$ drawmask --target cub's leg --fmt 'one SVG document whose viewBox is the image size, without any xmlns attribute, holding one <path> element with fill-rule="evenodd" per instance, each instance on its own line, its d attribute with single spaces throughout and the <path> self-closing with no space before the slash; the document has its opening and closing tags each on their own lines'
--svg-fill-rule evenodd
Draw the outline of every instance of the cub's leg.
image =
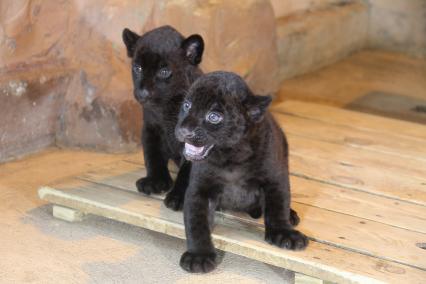
<svg viewBox="0 0 426 284">
<path fill-rule="evenodd" d="M 169 190 L 173 183 L 167 167 L 168 159 L 165 154 L 161 149 L 162 145 L 161 136 L 157 129 L 148 125 L 144 125 L 142 132 L 142 141 L 145 163 L 147 171 L 147 176 L 138 180 L 136 184 L 138 191 L 146 194 L 159 193 Z"/>
<path fill-rule="evenodd" d="M 178 174 L 174 185 L 172 189 L 166 196 L 164 203 L 167 207 L 175 211 L 181 210 L 183 208 L 184 200 L 185 193 L 189 183 L 189 179 L 191 167 L 191 162 L 187 161 L 184 161 L 178 172 Z"/>
<path fill-rule="evenodd" d="M 293 250 L 302 250 L 308 245 L 308 238 L 302 233 L 293 229 L 290 218 L 290 194 L 288 181 L 282 181 L 280 182 L 271 182 L 264 187 L 265 199 L 265 240 L 269 243 L 282 248 Z"/>
<path fill-rule="evenodd" d="M 184 219 L 187 242 L 187 250 L 182 256 L 180 260 L 180 266 L 185 270 L 189 272 L 201 272 L 206 273 L 212 271 L 216 266 L 216 254 L 214 246 L 211 239 L 211 228 L 213 220 L 216 204 L 214 197 L 209 196 L 209 192 L 214 192 L 215 188 L 210 186 L 206 186 L 203 188 L 193 188 L 191 184 L 185 195 L 184 210 Z"/>
</svg>

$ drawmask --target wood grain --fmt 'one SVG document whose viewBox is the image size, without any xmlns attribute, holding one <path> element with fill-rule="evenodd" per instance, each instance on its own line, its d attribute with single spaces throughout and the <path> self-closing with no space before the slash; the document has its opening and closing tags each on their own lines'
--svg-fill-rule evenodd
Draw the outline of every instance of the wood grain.
<svg viewBox="0 0 426 284">
<path fill-rule="evenodd" d="M 302 221 L 299 226 L 301 230 L 311 237 L 318 241 L 330 244 L 347 249 L 389 260 L 425 269 L 426 271 L 426 251 L 419 248 L 415 244 L 426 240 L 426 234 L 410 231 L 385 224 L 353 216 L 332 211 L 328 208 L 320 208 L 295 202 L 292 206 L 302 216 Z M 141 173 L 144 174 L 143 169 L 135 169 L 136 165 L 128 166 L 122 165 L 115 170 L 112 168 L 106 169 L 100 174 L 93 173 L 82 177 L 90 181 L 103 185 L 112 186 L 122 189 L 131 188 L 135 188 L 134 182 Z M 426 214 L 424 213 L 417 217 L 426 219 Z M 127 167 L 127 172 L 122 173 L 122 169 Z M 259 219 L 258 224 L 263 225 L 263 221 Z M 297 190 L 294 199 L 297 202 Z M 335 199 L 335 203 L 340 202 Z"/>
<path fill-rule="evenodd" d="M 280 249 L 269 245 L 263 241 L 263 229 L 248 223 L 237 223 L 233 220 L 228 220 L 232 226 L 219 224 L 214 229 L 213 238 L 216 246 L 221 249 L 251 258 L 330 281 L 341 283 L 367 283 L 387 282 L 420 283 L 426 278 L 426 272 L 421 270 L 389 261 L 383 260 L 313 241 L 307 250 L 302 252 L 293 252 Z M 184 231 L 181 213 L 171 211 L 164 207 L 161 201 L 128 191 L 124 191 L 75 179 L 58 184 L 52 186 L 39 189 L 39 194 L 42 199 L 61 205 L 77 209 L 86 213 L 90 213 L 121 221 L 171 235 L 180 238 L 184 238 Z"/>
<path fill-rule="evenodd" d="M 387 154 L 391 157 L 394 156 L 426 161 L 426 152 L 425 141 L 421 139 L 416 139 L 395 133 L 388 133 L 385 135 L 377 131 L 370 131 L 352 127 L 350 123 L 346 125 L 340 125 L 333 123 L 325 122 L 310 118 L 302 117 L 292 114 L 288 114 L 274 113 L 275 118 L 280 121 L 282 126 L 286 133 L 316 140 L 352 147 L 356 149 L 383 153 Z"/>
<path fill-rule="evenodd" d="M 366 166 L 361 164 L 355 165 L 353 161 L 344 159 L 338 160 L 333 159 L 331 152 L 329 157 L 319 158 L 314 155 L 307 155 L 299 152 L 292 146 L 293 150 L 290 155 L 290 170 L 291 174 L 319 181 L 328 184 L 335 185 L 346 188 L 370 193 L 386 197 L 391 198 L 397 201 L 405 201 L 424 206 L 426 205 L 426 193 L 424 189 L 426 184 L 423 180 L 415 177 L 406 176 L 402 176 L 385 168 L 380 168 L 373 166 Z"/>
<path fill-rule="evenodd" d="M 214 230 L 214 241 L 218 248 L 326 280 L 341 283 L 369 283 L 377 281 L 391 283 L 424 283 L 426 276 L 426 250 L 420 248 L 418 244 L 426 242 L 426 147 L 426 126 L 373 116 L 324 106 L 298 102 L 287 102 L 274 108 L 277 121 L 286 131 L 290 147 L 290 167 L 292 190 L 292 206 L 301 216 L 300 229 L 313 240 L 307 250 L 302 252 L 289 252 L 271 246 L 263 241 L 263 221 L 250 219 L 246 214 L 231 212 L 217 212 L 216 217 L 218 224 Z M 162 205 L 163 196 L 155 195 L 148 197 L 136 192 L 135 181 L 146 174 L 143 164 L 143 155 L 135 154 L 87 172 L 40 190 L 41 198 L 60 205 L 71 207 L 86 213 L 92 213 L 182 238 L 184 234 L 181 213 L 172 212 Z M 177 169 L 172 169 L 173 176 Z"/>
<path fill-rule="evenodd" d="M 425 142 L 426 136 L 425 126 L 419 124 L 367 114 L 319 104 L 296 101 L 286 101 L 276 105 L 271 109 L 275 112 L 286 113 L 312 119 L 337 125 L 346 126 L 375 133 L 389 134 L 401 136 L 405 136 L 405 139 L 416 139 Z"/>
<path fill-rule="evenodd" d="M 325 209 L 331 211 L 345 214 L 389 225 L 422 233 L 426 233 L 426 212 L 425 207 L 401 201 L 397 201 L 368 193 L 325 184 L 291 175 L 292 195 L 292 202 L 299 203 Z M 124 190 L 128 190 L 136 192 L 135 181 L 147 173 L 143 165 L 130 163 L 125 161 L 120 161 L 99 168 L 76 177 L 78 178 L 92 182 L 115 187 Z M 303 216 L 303 212 L 298 212 Z"/>
</svg>

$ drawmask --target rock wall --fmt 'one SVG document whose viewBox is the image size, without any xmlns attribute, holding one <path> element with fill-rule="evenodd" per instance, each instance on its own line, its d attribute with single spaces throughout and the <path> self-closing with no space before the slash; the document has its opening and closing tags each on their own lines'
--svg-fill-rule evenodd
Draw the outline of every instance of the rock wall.
<svg viewBox="0 0 426 284">
<path fill-rule="evenodd" d="M 341 59 L 348 54 L 364 47 L 381 48 L 405 52 L 420 57 L 426 57 L 426 0 L 420 0 L 357 0 L 168 0 L 60 0 L 0 0 L 0 162 L 51 145 L 82 147 L 111 151 L 131 151 L 138 147 L 142 123 L 140 106 L 133 100 L 129 63 L 121 37 L 122 28 L 127 27 L 140 33 L 164 24 L 173 25 L 185 35 L 199 33 L 205 38 L 206 46 L 202 67 L 205 71 L 222 70 L 234 71 L 246 78 L 250 86 L 259 94 L 271 93 L 277 90 L 280 80 L 311 71 Z"/>
<path fill-rule="evenodd" d="M 279 77 L 283 80 L 299 75 L 304 74 L 334 63 L 344 58 L 350 54 L 365 47 L 367 42 L 368 24 L 368 7 L 363 1 L 358 0 L 350 2 L 330 5 L 325 8 L 323 7 L 281 18 L 277 20 L 277 42 L 280 66 Z"/>
<path fill-rule="evenodd" d="M 122 28 L 127 27 L 140 33 L 161 25 L 170 24 L 186 35 L 200 33 L 207 43 L 202 67 L 206 72 L 219 69 L 234 71 L 245 77 L 253 89 L 259 93 L 271 93 L 278 89 L 278 66 L 274 14 L 269 0 L 203 1 L 191 0 L 121 0 L 70 0 L 66 1 L 46 0 L 1 0 L 0 5 L 0 111 L 0 161 L 50 145 L 91 148 L 110 151 L 128 151 L 138 148 L 141 124 L 141 107 L 133 100 L 129 63 L 121 37 Z"/>
<path fill-rule="evenodd" d="M 415 57 L 426 58 L 426 0 L 397 0 L 393 1 L 381 0 L 271 0 L 277 20 L 277 43 L 280 66 L 279 79 L 283 80 L 317 70 L 325 66 L 335 63 L 350 54 L 364 48 L 371 48 L 402 52 Z"/>
<path fill-rule="evenodd" d="M 292 15 L 311 11 L 321 9 L 327 8 L 328 6 L 348 2 L 352 0 L 271 0 L 272 5 L 275 13 L 276 18 L 286 17 Z"/>
<path fill-rule="evenodd" d="M 368 44 L 370 47 L 402 52 L 410 54 L 417 57 L 426 58 L 426 0 L 396 0 L 392 1 L 382 0 L 368 0 L 370 8 L 370 16 L 369 25 Z"/>
</svg>

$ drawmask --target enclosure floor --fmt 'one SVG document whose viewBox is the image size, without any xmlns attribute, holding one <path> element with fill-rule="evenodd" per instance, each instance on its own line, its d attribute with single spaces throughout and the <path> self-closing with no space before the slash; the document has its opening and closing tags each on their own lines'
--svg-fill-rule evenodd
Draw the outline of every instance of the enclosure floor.
<svg viewBox="0 0 426 284">
<path fill-rule="evenodd" d="M 420 59 L 412 58 L 402 54 L 383 51 L 363 50 L 352 55 L 337 63 L 313 72 L 284 81 L 276 99 L 276 103 L 286 100 L 294 99 L 343 107 L 348 105 L 368 94 L 375 93 L 380 93 L 397 95 L 418 100 L 426 100 L 426 59 Z"/>
<path fill-rule="evenodd" d="M 154 278 L 159 283 L 217 283 L 285 283 L 289 276 L 286 270 L 265 264 L 229 253 L 225 254 L 222 262 L 216 271 L 207 275 L 188 275 L 177 266 L 180 256 L 185 249 L 185 242 L 169 236 L 100 217 L 90 216 L 80 223 L 68 223 L 52 217 L 51 206 L 37 197 L 37 189 L 42 186 L 90 171 L 115 162 L 134 158 L 135 154 L 114 155 L 80 151 L 50 149 L 21 160 L 0 165 L 0 279 L 1 283 L 25 282 L 38 283 L 68 283 L 152 283 Z M 330 117 L 330 128 L 321 128 L 322 124 L 307 118 L 318 108 L 313 108 L 304 114 L 290 115 L 297 105 L 281 106 L 280 102 L 290 99 L 314 102 L 341 107 L 345 107 L 368 94 L 378 92 L 403 96 L 417 100 L 426 100 L 426 61 L 414 59 L 398 54 L 374 51 L 362 51 L 338 63 L 315 72 L 285 81 L 275 102 L 275 110 L 286 115 L 283 126 L 292 139 L 290 145 L 295 157 L 291 166 L 301 170 L 299 177 L 310 173 L 317 180 L 332 180 L 338 184 L 346 184 L 346 189 L 357 191 L 370 191 L 371 196 L 384 195 L 403 200 L 401 204 L 408 201 L 423 207 L 426 201 L 423 187 L 412 195 L 403 196 L 416 188 L 412 182 L 421 181 L 424 187 L 424 166 L 418 167 L 418 162 L 424 165 L 425 149 L 419 144 L 426 139 L 419 132 L 403 127 L 397 130 L 398 139 L 390 139 L 373 132 L 374 143 L 369 143 L 363 127 L 351 133 L 335 123 L 339 118 Z M 382 223 L 381 218 L 392 221 L 391 226 L 424 235 L 424 216 L 416 222 L 406 222 L 413 217 L 409 211 L 402 215 L 382 216 L 366 210 L 359 210 L 360 217 Z M 345 150 L 356 151 L 352 148 L 364 150 L 382 157 L 391 154 L 392 167 L 385 163 L 386 159 L 348 154 Z M 345 210 L 346 204 L 334 202 L 330 196 L 331 204 L 341 206 L 340 210 Z M 374 209 L 387 206 L 365 203 L 359 202 Z M 336 165 L 331 162 L 338 153 L 342 159 Z M 380 166 L 377 170 L 371 171 L 370 162 Z M 321 149 L 323 156 L 317 156 L 312 149 Z M 302 194 L 294 196 L 296 200 L 310 197 Z M 354 174 L 358 177 L 349 179 L 344 176 Z M 322 200 L 314 196 L 311 200 L 316 201 Z M 335 133 L 345 133 L 342 138 Z M 303 161 L 308 156 L 311 162 Z M 410 145 L 408 140 L 416 142 Z M 333 173 L 328 169 L 337 169 Z M 424 242 L 423 238 L 417 242 Z"/>
<path fill-rule="evenodd" d="M 99 217 L 90 216 L 82 222 L 70 223 L 56 219 L 52 215 L 52 207 L 37 197 L 38 187 L 72 176 L 130 157 L 135 158 L 135 154 L 117 155 L 78 151 L 50 149 L 41 153 L 32 155 L 21 160 L 0 165 L 0 283 L 200 283 L 201 278 L 203 283 L 286 283 L 289 276 L 288 271 L 229 253 L 225 254 L 221 265 L 216 271 L 206 276 L 186 274 L 178 265 L 180 255 L 185 251 L 185 241 L 133 226 Z"/>
</svg>

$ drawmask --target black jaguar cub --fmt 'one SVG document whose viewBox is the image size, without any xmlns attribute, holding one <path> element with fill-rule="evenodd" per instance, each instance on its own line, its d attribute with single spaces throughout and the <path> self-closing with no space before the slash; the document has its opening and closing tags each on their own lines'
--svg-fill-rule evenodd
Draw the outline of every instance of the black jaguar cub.
<svg viewBox="0 0 426 284">
<path fill-rule="evenodd" d="M 204 48 L 204 43 L 202 37 L 198 35 L 192 35 L 185 39 L 180 33 L 170 26 L 163 26 L 148 32 L 141 36 L 127 29 L 123 30 L 122 38 L 127 48 L 127 55 L 132 58 L 132 74 L 134 86 L 134 95 L 136 99 L 143 107 L 143 119 L 142 140 L 147 176 L 138 180 L 136 184 L 138 190 L 146 194 L 163 192 L 169 190 L 172 186 L 172 181 L 167 166 L 169 159 L 173 160 L 180 168 L 174 187 L 168 194 L 165 200 L 166 206 L 178 211 L 182 207 L 185 190 L 187 186 L 191 165 L 183 159 L 182 154 L 183 144 L 176 140 L 174 132 L 178 117 L 180 107 L 185 93 L 196 78 L 200 76 L 203 72 L 197 67 L 201 60 Z"/>
<path fill-rule="evenodd" d="M 213 224 L 213 216 L 215 209 L 232 209 L 250 213 L 257 212 L 264 213 L 265 231 L 265 240 L 273 245 L 292 250 L 304 249 L 308 243 L 307 236 L 292 228 L 297 216 L 290 208 L 290 191 L 288 167 L 288 148 L 285 136 L 267 109 L 271 101 L 271 97 L 254 95 L 242 78 L 233 73 L 223 72 L 214 72 L 202 76 L 195 81 L 184 100 L 175 132 L 178 139 L 185 143 L 184 155 L 192 164 L 189 186 L 185 194 L 184 219 L 188 250 L 181 256 L 180 265 L 186 270 L 192 272 L 208 272 L 216 267 L 216 254 L 211 238 L 210 229 Z"/>
</svg>

